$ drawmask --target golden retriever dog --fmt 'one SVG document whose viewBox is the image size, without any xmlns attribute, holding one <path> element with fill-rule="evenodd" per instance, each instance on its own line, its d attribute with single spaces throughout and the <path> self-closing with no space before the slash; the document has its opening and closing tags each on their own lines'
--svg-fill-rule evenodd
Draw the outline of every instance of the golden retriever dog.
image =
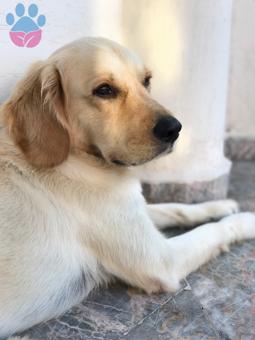
<svg viewBox="0 0 255 340">
<path fill-rule="evenodd" d="M 149 206 L 143 198 L 139 181 L 134 174 L 133 167 L 142 164 L 170 151 L 181 130 L 181 124 L 170 112 L 149 96 L 151 73 L 137 56 L 115 42 L 100 38 L 85 38 L 69 44 L 58 50 L 45 61 L 37 62 L 20 81 L 8 100 L 0 108 L 1 125 L 0 134 L 0 337 L 4 338 L 59 315 L 81 301 L 93 288 L 110 282 L 112 278 L 116 277 L 147 292 L 174 291 L 178 289 L 180 280 L 234 242 L 255 237 L 255 216 L 251 213 L 232 214 L 238 212 L 237 204 L 231 200 L 217 201 L 193 205 L 163 203 Z M 218 219 L 222 221 L 205 224 L 180 236 L 167 239 L 160 230 L 173 226 L 190 227 Z"/>
</svg>

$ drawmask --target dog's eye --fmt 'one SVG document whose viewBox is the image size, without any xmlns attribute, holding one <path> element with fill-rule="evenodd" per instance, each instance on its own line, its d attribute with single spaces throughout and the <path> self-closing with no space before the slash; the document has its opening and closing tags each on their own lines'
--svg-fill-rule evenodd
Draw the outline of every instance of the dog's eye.
<svg viewBox="0 0 255 340">
<path fill-rule="evenodd" d="M 144 78 L 143 85 L 145 88 L 149 88 L 151 79 L 151 76 L 147 76 Z"/>
<path fill-rule="evenodd" d="M 107 99 L 110 98 L 114 98 L 116 97 L 118 92 L 117 89 L 110 85 L 106 83 L 99 85 L 98 87 L 93 90 L 93 95 L 103 98 Z"/>
</svg>

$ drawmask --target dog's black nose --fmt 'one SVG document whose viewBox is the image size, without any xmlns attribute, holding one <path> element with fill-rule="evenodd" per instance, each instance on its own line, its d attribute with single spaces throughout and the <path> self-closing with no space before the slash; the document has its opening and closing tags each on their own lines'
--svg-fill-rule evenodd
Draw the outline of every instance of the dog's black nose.
<svg viewBox="0 0 255 340">
<path fill-rule="evenodd" d="M 153 133 L 156 138 L 161 141 L 167 143 L 172 143 L 177 139 L 182 128 L 182 126 L 180 122 L 175 118 L 171 116 L 162 116 L 157 122 L 153 130 Z"/>
</svg>

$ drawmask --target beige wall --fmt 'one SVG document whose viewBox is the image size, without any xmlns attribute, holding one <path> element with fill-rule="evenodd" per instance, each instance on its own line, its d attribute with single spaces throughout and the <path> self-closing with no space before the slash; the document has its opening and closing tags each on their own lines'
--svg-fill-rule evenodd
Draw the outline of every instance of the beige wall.
<svg viewBox="0 0 255 340">
<path fill-rule="evenodd" d="M 250 136 L 255 138 L 255 0 L 234 0 L 233 5 L 231 49 L 230 68 L 229 94 L 228 101 L 228 118 L 227 131 L 232 136 Z"/>
</svg>

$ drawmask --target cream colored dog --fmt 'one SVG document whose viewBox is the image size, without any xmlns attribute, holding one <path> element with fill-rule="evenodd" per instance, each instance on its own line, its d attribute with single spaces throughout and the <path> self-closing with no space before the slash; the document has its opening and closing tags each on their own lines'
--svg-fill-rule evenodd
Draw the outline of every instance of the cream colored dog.
<svg viewBox="0 0 255 340">
<path fill-rule="evenodd" d="M 139 182 L 132 173 L 132 165 L 142 164 L 161 154 L 169 152 L 181 129 L 180 123 L 165 109 L 150 97 L 149 90 L 151 74 L 137 57 L 116 43 L 101 38 L 87 38 L 72 43 L 58 50 L 48 60 L 35 64 L 0 109 L 2 124 L 0 132 L 0 337 L 5 337 L 57 316 L 82 300 L 96 286 L 110 281 L 112 277 L 117 277 L 148 292 L 171 291 L 178 289 L 180 280 L 227 247 L 230 243 L 255 237 L 255 215 L 248 213 L 237 214 L 223 219 L 219 222 L 206 224 L 178 237 L 166 239 L 159 230 L 176 225 L 190 227 L 238 212 L 237 204 L 230 200 L 193 205 L 175 204 L 146 205 Z"/>
</svg>

